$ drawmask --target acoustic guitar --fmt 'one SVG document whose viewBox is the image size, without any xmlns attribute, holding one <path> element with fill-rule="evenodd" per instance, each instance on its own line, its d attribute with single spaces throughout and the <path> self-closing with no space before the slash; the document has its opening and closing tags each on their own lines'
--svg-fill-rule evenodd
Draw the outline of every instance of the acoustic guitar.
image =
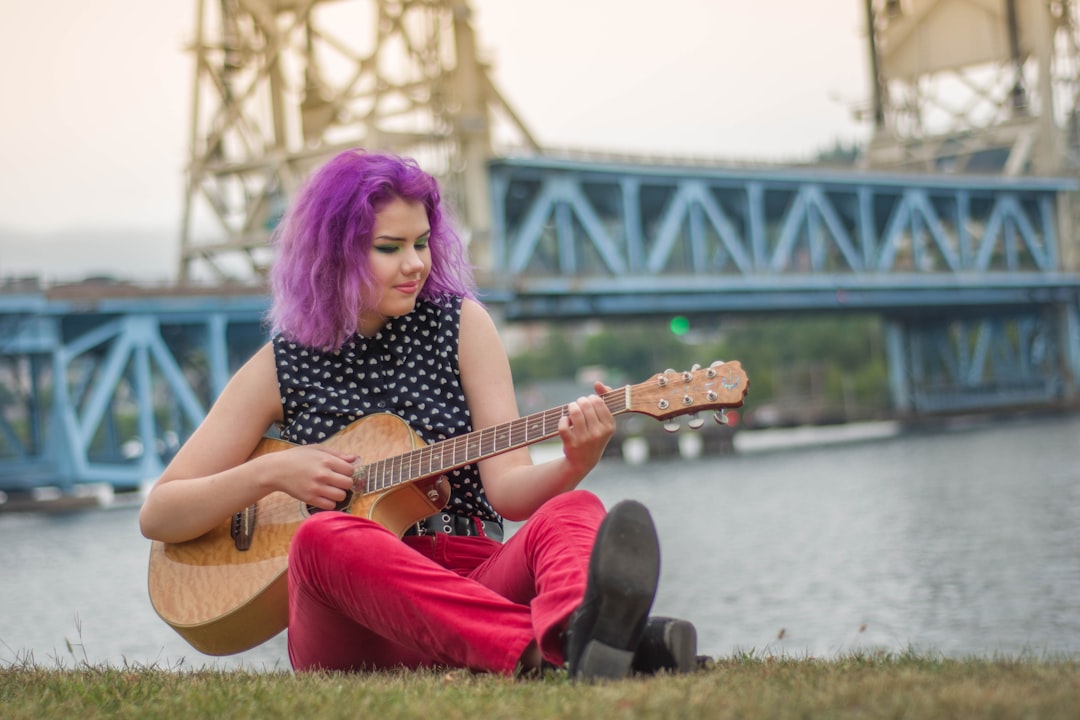
<svg viewBox="0 0 1080 720">
<path fill-rule="evenodd" d="M 178 543 L 152 542 L 149 565 L 149 596 L 156 612 L 197 650 L 210 655 L 227 655 L 247 650 L 275 636 L 288 625 L 287 562 L 290 541 L 302 522 L 318 510 L 282 492 L 273 492 L 197 539 Z M 441 510 L 449 499 L 449 486 L 443 475 L 452 469 L 557 436 L 559 419 L 566 413 L 566 405 L 428 445 L 398 416 L 383 412 L 356 420 L 322 444 L 327 447 L 357 456 L 364 464 L 355 467 L 353 490 L 337 509 L 374 520 L 400 536 L 415 522 Z M 700 427 L 699 411 L 741 407 L 749 382 L 738 361 L 682 372 L 668 371 L 639 384 L 610 391 L 601 396 L 614 415 L 632 411 L 662 419 L 694 413 L 690 427 Z M 291 442 L 263 437 L 251 457 L 295 447 Z"/>
</svg>

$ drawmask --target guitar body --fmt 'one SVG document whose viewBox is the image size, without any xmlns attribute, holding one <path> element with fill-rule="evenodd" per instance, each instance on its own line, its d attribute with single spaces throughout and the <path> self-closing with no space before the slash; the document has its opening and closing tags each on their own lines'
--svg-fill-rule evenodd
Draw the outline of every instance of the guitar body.
<svg viewBox="0 0 1080 720">
<path fill-rule="evenodd" d="M 209 655 L 229 655 L 252 648 L 279 633 L 288 623 L 287 564 L 290 541 L 310 513 L 305 504 L 280 491 L 260 499 L 255 505 L 198 538 L 180 543 L 152 542 L 148 586 L 151 603 L 160 617 L 197 649 Z M 344 511 L 374 520 L 400 536 L 412 524 L 440 510 L 449 499 L 448 484 L 437 475 L 394 486 L 382 491 L 355 495 Z M 377 414 L 357 420 L 321 445 L 358 456 L 364 463 L 380 460 L 424 446 L 423 440 L 400 418 L 391 414 Z M 285 441 L 264 437 L 251 458 L 295 446 Z M 247 540 L 246 549 L 239 549 L 233 530 L 237 523 Z"/>
</svg>

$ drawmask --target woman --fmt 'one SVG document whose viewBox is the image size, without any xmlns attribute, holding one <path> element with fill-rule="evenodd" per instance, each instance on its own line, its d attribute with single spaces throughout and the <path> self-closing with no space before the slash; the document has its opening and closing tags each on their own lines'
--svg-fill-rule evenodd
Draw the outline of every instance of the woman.
<svg viewBox="0 0 1080 720">
<path fill-rule="evenodd" d="M 409 159 L 349 150 L 319 169 L 302 190 L 274 234 L 279 253 L 271 276 L 273 337 L 234 376 L 203 421 L 156 482 L 139 516 L 146 537 L 174 543 L 198 537 L 273 490 L 286 492 L 316 510 L 292 538 L 289 555 L 289 656 L 294 669 L 352 670 L 403 667 L 454 666 L 499 673 L 528 672 L 548 664 L 567 665 L 574 678 L 623 677 L 633 670 L 686 669 L 696 649 L 693 626 L 681 621 L 647 621 L 659 571 L 659 549 L 649 512 L 635 502 L 620 503 L 607 514 L 596 496 L 576 488 L 598 461 L 616 426 L 612 414 L 597 393 L 569 403 L 557 429 L 564 449 L 560 458 L 535 466 L 524 447 L 449 472 L 450 498 L 444 512 L 418 522 L 401 538 L 370 519 L 334 510 L 352 488 L 354 464 L 364 460 L 319 444 L 359 418 L 386 411 L 403 418 L 427 444 L 518 418 L 508 360 L 491 317 L 476 300 L 463 246 L 449 224 L 436 181 Z M 264 433 L 274 425 L 296 448 L 249 458 Z M 504 545 L 501 541 L 502 518 L 526 522 Z"/>
</svg>

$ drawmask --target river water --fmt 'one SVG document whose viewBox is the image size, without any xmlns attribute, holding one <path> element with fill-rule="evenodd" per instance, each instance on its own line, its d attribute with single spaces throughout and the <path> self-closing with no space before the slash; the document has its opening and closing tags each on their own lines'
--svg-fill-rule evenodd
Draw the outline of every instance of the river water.
<svg viewBox="0 0 1080 720">
<path fill-rule="evenodd" d="M 664 460 L 635 465 L 605 460 L 584 485 L 610 503 L 632 497 L 649 505 L 657 525 L 663 552 L 661 584 L 653 612 L 687 617 L 697 623 L 701 653 L 722 657 L 741 652 L 802 657 L 831 657 L 857 650 L 900 652 L 910 649 L 953 657 L 1078 657 L 1080 647 L 1080 416 L 988 422 L 839 444 L 762 444 L 730 456 Z M 145 591 L 148 543 L 137 531 L 137 508 L 124 507 L 62 515 L 0 514 L 0 665 L 31 660 L 41 665 L 89 663 L 182 668 L 203 666 L 287 669 L 284 634 L 251 651 L 227 658 L 210 658 L 192 649 L 154 614 Z"/>
</svg>

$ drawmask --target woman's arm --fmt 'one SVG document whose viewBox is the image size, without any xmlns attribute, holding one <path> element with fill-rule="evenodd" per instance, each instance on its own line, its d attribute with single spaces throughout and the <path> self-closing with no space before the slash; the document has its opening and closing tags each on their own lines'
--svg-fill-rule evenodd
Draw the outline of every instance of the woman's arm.
<svg viewBox="0 0 1080 720">
<path fill-rule="evenodd" d="M 523 520 L 548 499 L 577 486 L 598 462 L 615 429 L 615 418 L 600 397 L 594 394 L 567 404 L 568 414 L 559 420 L 559 434 L 563 444 L 563 457 L 534 466 L 527 448 L 515 450 L 481 461 L 479 465 L 486 496 L 496 510 L 509 520 Z M 477 303 L 465 299 L 462 309 L 459 345 L 459 362 L 463 387 L 475 429 L 480 429 L 519 418 L 509 362 L 495 326 L 487 312 Z M 609 389 L 597 383 L 597 393 Z"/>
<path fill-rule="evenodd" d="M 314 506 L 329 509 L 345 497 L 345 490 L 352 487 L 352 457 L 316 446 L 301 446 L 248 459 L 269 427 L 282 416 L 272 345 L 266 344 L 232 378 L 201 424 L 181 448 L 152 488 L 140 512 L 140 528 L 145 537 L 170 542 L 179 542 L 200 536 L 240 510 L 275 490 L 280 490 Z"/>
</svg>

